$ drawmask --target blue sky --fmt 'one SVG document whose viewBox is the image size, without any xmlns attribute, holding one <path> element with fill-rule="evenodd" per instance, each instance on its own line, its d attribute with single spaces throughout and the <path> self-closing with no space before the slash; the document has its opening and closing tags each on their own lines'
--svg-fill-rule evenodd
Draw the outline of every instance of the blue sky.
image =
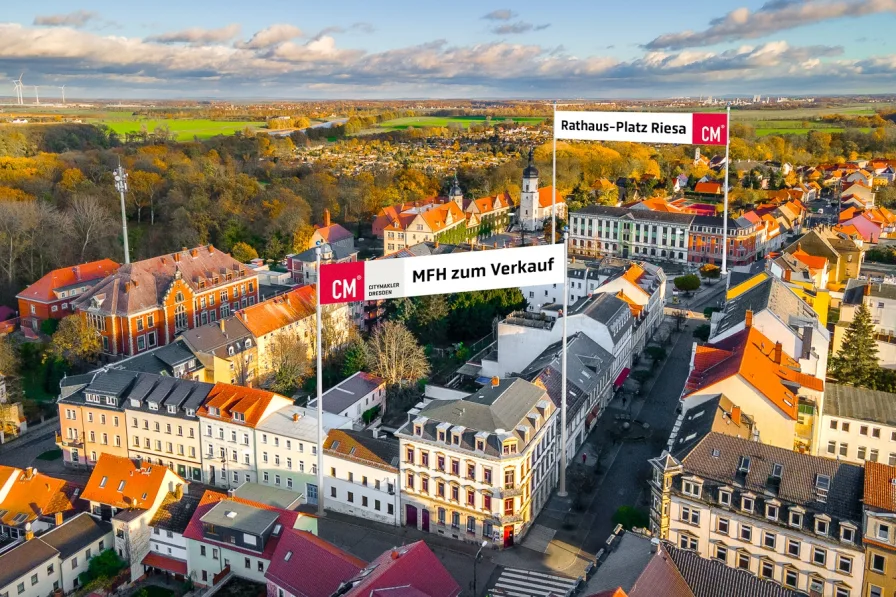
<svg viewBox="0 0 896 597">
<path fill-rule="evenodd" d="M 693 0 L 684 5 L 652 0 L 637 3 L 575 0 L 497 2 L 457 0 L 449 4 L 402 0 L 315 2 L 260 0 L 249 2 L 161 0 L 134 4 L 101 0 L 5 3 L 0 22 L 0 81 L 9 81 L 23 72 L 26 85 L 66 86 L 66 97 L 150 98 L 199 97 L 234 98 L 379 98 L 652 97 L 739 94 L 811 94 L 879 93 L 896 91 L 896 47 L 888 34 L 896 24 L 896 0 L 774 0 L 725 3 Z M 0 95 L 12 96 L 12 85 L 0 84 Z"/>
</svg>

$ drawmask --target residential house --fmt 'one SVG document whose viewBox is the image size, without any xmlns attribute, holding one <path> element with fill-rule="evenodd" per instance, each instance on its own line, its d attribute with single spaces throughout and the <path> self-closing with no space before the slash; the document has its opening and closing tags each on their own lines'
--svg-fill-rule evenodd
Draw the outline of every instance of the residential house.
<svg viewBox="0 0 896 597">
<path fill-rule="evenodd" d="M 210 245 L 126 264 L 94 285 L 75 299 L 72 306 L 102 338 L 103 351 L 108 357 L 130 356 L 170 342 L 183 332 L 229 316 L 233 312 L 258 301 L 257 273 Z"/>
<path fill-rule="evenodd" d="M 62 449 L 65 466 L 94 466 L 101 454 L 128 457 L 126 420 L 124 410 L 127 391 L 132 387 L 136 373 L 126 371 L 110 370 L 66 377 L 60 382 L 60 395 L 57 401 L 59 412 L 60 432 L 56 437 L 56 443 Z"/>
<path fill-rule="evenodd" d="M 308 249 L 325 244 L 353 249 L 355 244 L 354 235 L 339 224 L 331 224 L 330 213 L 328 209 L 324 209 L 323 216 L 323 226 L 315 229 L 308 243 Z"/>
<path fill-rule="evenodd" d="M 258 483 L 263 485 L 284 488 L 299 495 L 307 503 L 316 505 L 318 501 L 317 463 L 318 459 L 318 433 L 317 414 L 315 410 L 290 404 L 273 411 L 255 426 L 255 448 Z M 333 429 L 352 429 L 352 419 L 324 412 L 323 424 L 324 434 Z"/>
<path fill-rule="evenodd" d="M 720 182 L 712 181 L 708 181 L 704 182 L 697 182 L 695 185 L 694 192 L 700 194 L 721 195 L 723 192 L 722 184 Z"/>
<path fill-rule="evenodd" d="M 255 338 L 242 319 L 236 316 L 229 316 L 213 323 L 187 330 L 179 337 L 202 365 L 201 381 L 209 383 L 227 383 L 241 385 L 257 385 L 259 360 Z"/>
<path fill-rule="evenodd" d="M 866 462 L 865 469 L 863 499 L 864 511 L 862 532 L 865 549 L 865 561 L 864 580 L 861 595 L 869 597 L 881 597 L 894 594 L 896 587 L 893 571 L 896 566 L 896 523 L 893 518 L 896 513 L 896 499 L 894 499 L 893 482 L 896 477 L 896 466 L 873 462 Z"/>
<path fill-rule="evenodd" d="M 75 299 L 101 280 L 115 271 L 120 266 L 108 258 L 71 267 L 61 268 L 49 272 L 17 295 L 18 306 L 21 326 L 38 332 L 43 321 L 49 319 L 60 319 L 74 313 L 71 304 Z"/>
<path fill-rule="evenodd" d="M 208 398 L 213 387 L 211 384 L 144 373 L 133 374 L 133 381 L 122 393 L 125 417 L 128 427 L 128 456 L 139 461 L 166 466 L 185 480 L 203 482 L 201 432 L 198 411 Z"/>
<path fill-rule="evenodd" d="M 867 211 L 860 214 L 847 220 L 842 220 L 833 229 L 838 232 L 842 232 L 853 237 L 861 238 L 864 243 L 872 244 L 876 244 L 883 238 L 887 238 L 890 234 L 882 229 L 884 228 L 878 223 L 866 216 Z"/>
<path fill-rule="evenodd" d="M 674 213 L 597 205 L 591 205 L 570 214 L 570 239 L 569 252 L 574 255 L 596 257 L 608 255 L 628 259 L 662 260 L 684 264 L 688 262 L 689 232 L 696 216 L 690 214 Z"/>
<path fill-rule="evenodd" d="M 783 249 L 784 253 L 792 254 L 797 251 L 802 251 L 813 256 L 825 257 L 829 264 L 829 289 L 834 290 L 843 290 L 849 278 L 858 278 L 863 258 L 863 250 L 856 242 L 847 236 L 828 229 L 816 229 L 809 231 L 793 243 Z"/>
<path fill-rule="evenodd" d="M 33 466 L 22 469 L 5 466 L 0 466 L 0 531 L 0 535 L 13 539 L 23 538 L 28 530 L 39 533 L 58 526 L 77 513 L 77 503 L 81 488 L 71 482 L 39 473 Z"/>
<path fill-rule="evenodd" d="M 179 338 L 169 344 L 156 348 L 132 357 L 128 357 L 107 365 L 103 368 L 110 370 L 114 369 L 148 373 L 172 377 L 180 379 L 190 379 L 196 381 L 200 381 L 205 379 L 204 365 L 183 339 Z"/>
<path fill-rule="evenodd" d="M 859 387 L 828 382 L 826 389 L 825 405 L 822 419 L 817 454 L 862 465 L 868 462 L 883 462 L 896 467 L 896 399 L 896 394 Z"/>
<path fill-rule="evenodd" d="M 726 234 L 723 230 L 724 222 L 723 217 L 713 216 L 693 216 L 688 239 L 688 260 L 692 263 L 722 265 L 722 248 Z M 727 222 L 727 263 L 731 265 L 741 265 L 753 262 L 757 259 L 758 238 L 766 227 L 747 218 L 729 218 Z"/>
<path fill-rule="evenodd" d="M 567 446 L 567 461 L 572 462 L 578 450 L 613 396 L 613 355 L 580 331 L 567 337 Z M 523 370 L 516 375 L 545 389 L 557 410 L 561 408 L 562 386 L 562 340 L 550 345 Z"/>
<path fill-rule="evenodd" d="M 557 411 L 545 390 L 524 380 L 511 378 L 497 381 L 462 399 L 433 401 L 422 409 L 416 417 L 396 432 L 401 444 L 401 485 L 402 521 L 405 525 L 464 541 L 480 542 L 488 539 L 506 548 L 521 540 L 546 502 L 556 483 L 557 431 Z"/>
<path fill-rule="evenodd" d="M 386 383 L 384 379 L 368 373 L 359 371 L 322 394 L 323 410 L 328 413 L 350 418 L 356 426 L 365 426 L 375 418 L 384 414 L 386 409 Z M 317 398 L 309 401 L 309 408 L 317 409 Z"/>
<path fill-rule="evenodd" d="M 184 533 L 187 543 L 189 576 L 196 585 L 203 588 L 215 586 L 233 576 L 259 583 L 266 583 L 266 574 L 282 538 L 293 531 L 308 531 L 315 535 L 317 531 L 317 520 L 300 513 L 209 490 L 205 492 Z"/>
<path fill-rule="evenodd" d="M 745 570 L 761 578 L 775 581 L 788 588 L 830 597 L 858 597 L 861 593 L 865 557 L 862 540 L 862 505 L 864 474 L 862 467 L 711 431 L 693 445 L 677 453 L 666 452 L 652 461 L 650 528 L 654 536 L 736 569 Z"/>
<path fill-rule="evenodd" d="M 340 595 L 343 588 L 343 583 L 361 573 L 367 565 L 365 562 L 339 549 L 309 532 L 286 529 L 270 559 L 270 563 L 264 575 L 267 583 L 267 594 L 273 597 L 328 597 Z M 404 586 L 398 591 L 407 591 Z"/>
<path fill-rule="evenodd" d="M 823 404 L 822 396 L 824 388 L 823 380 L 802 372 L 799 363 L 785 353 L 780 342 L 773 342 L 748 321 L 746 328 L 711 344 L 695 346 L 691 360 L 691 371 L 685 385 L 682 401 L 683 410 L 691 409 L 720 394 L 727 396 L 755 422 L 758 437 L 766 444 L 793 450 L 809 451 L 814 444 L 814 438 L 818 425 L 805 423 L 800 417 L 801 406 Z"/>
<path fill-rule="evenodd" d="M 840 200 L 843 207 L 851 205 L 864 210 L 873 208 L 875 204 L 875 194 L 870 184 L 860 181 L 844 184 L 840 192 Z"/>
<path fill-rule="evenodd" d="M 153 531 L 150 540 L 150 550 L 142 559 L 144 573 L 164 573 L 175 582 L 185 582 L 189 574 L 187 545 L 184 533 L 199 503 L 199 498 L 189 495 L 180 495 L 169 492 L 148 524 Z"/>
<path fill-rule="evenodd" d="M 554 214 L 557 219 L 566 219 L 566 206 L 565 199 L 561 194 L 557 194 L 552 186 L 539 188 L 539 172 L 534 163 L 533 153 L 530 149 L 528 166 L 524 169 L 517 220 L 524 231 L 534 231 L 542 229 L 545 223 Z"/>
<path fill-rule="evenodd" d="M 205 403 L 199 408 L 198 413 L 202 427 L 202 466 L 207 484 L 221 486 L 228 488 L 237 487 L 244 482 L 257 482 L 257 461 L 255 429 L 259 422 L 278 410 L 292 404 L 292 400 L 268 391 L 218 383 L 212 388 Z"/>
<path fill-rule="evenodd" d="M 378 438 L 369 432 L 357 432 L 347 429 L 333 429 L 328 432 L 324 445 L 323 463 L 324 467 L 324 492 L 326 509 L 395 526 L 400 525 L 399 466 L 399 440 Z"/>
<path fill-rule="evenodd" d="M 286 255 L 287 266 L 293 283 L 304 286 L 317 283 L 317 247 L 313 247 L 295 254 Z M 322 265 L 357 261 L 359 251 L 353 246 L 348 246 L 337 244 L 324 244 L 319 247 L 321 251 L 321 261 Z"/>
<path fill-rule="evenodd" d="M 378 239 L 385 240 L 385 229 L 395 220 L 400 218 L 402 214 L 407 212 L 416 213 L 416 211 L 424 210 L 442 202 L 442 198 L 436 197 L 431 197 L 421 201 L 409 202 L 383 207 L 372 223 L 372 232 Z"/>
<path fill-rule="evenodd" d="M 424 211 L 405 212 L 385 228 L 384 254 L 387 255 L 421 242 L 462 242 L 467 239 L 467 220 L 463 211 L 453 200 L 435 206 Z"/>
<path fill-rule="evenodd" d="M 0 555 L 0 596 L 29 595 L 40 596 L 69 593 L 80 587 L 78 576 L 87 570 L 90 559 L 112 546 L 112 525 L 107 522 L 94 520 L 89 514 L 81 513 L 50 531 L 36 538 L 31 530 L 26 532 L 22 541 L 7 547 Z"/>
<path fill-rule="evenodd" d="M 101 453 L 81 497 L 90 504 L 90 513 L 98 519 L 111 522 L 115 532 L 114 548 L 119 556 L 130 564 L 131 579 L 139 578 L 143 573 L 142 560 L 150 551 L 151 530 L 150 523 L 170 492 L 182 495 L 187 483 L 167 467 L 145 463 L 138 464 L 128 458 Z"/>
<path fill-rule="evenodd" d="M 835 355 L 840 351 L 847 330 L 855 317 L 856 311 L 863 302 L 871 315 L 879 364 L 883 367 L 892 369 L 896 367 L 896 285 L 875 283 L 866 280 L 848 279 L 840 308 L 840 317 L 834 328 L 832 351 Z"/>
</svg>

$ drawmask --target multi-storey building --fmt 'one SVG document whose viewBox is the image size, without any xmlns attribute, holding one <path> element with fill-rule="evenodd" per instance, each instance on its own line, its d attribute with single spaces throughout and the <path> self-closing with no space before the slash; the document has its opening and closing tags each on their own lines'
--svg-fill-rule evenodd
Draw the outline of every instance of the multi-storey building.
<svg viewBox="0 0 896 597">
<path fill-rule="evenodd" d="M 24 537 L 28 529 L 38 533 L 62 524 L 77 512 L 75 505 L 80 488 L 72 483 L 40 473 L 33 467 L 22 469 L 4 466 L 0 466 L 0 535 L 13 539 Z"/>
<path fill-rule="evenodd" d="M 162 572 L 173 576 L 176 582 L 184 582 L 188 577 L 187 544 L 183 534 L 199 503 L 199 498 L 186 494 L 179 496 L 169 493 L 164 500 L 149 523 L 152 533 L 149 552 L 143 558 L 142 562 L 145 573 Z"/>
<path fill-rule="evenodd" d="M 400 524 L 399 469 L 399 442 L 394 439 L 377 438 L 368 432 L 355 432 L 349 429 L 335 429 L 328 432 L 324 447 L 324 485 L 325 505 L 327 509 L 396 526 Z"/>
<path fill-rule="evenodd" d="M 863 248 L 847 235 L 827 229 L 817 228 L 809 231 L 794 242 L 784 248 L 782 252 L 790 254 L 800 251 L 812 256 L 822 257 L 828 261 L 829 279 L 829 289 L 834 290 L 844 290 L 847 280 L 859 278 L 862 262 L 864 258 Z"/>
<path fill-rule="evenodd" d="M 318 435 L 317 414 L 315 410 L 290 404 L 273 411 L 255 426 L 255 447 L 258 484 L 284 488 L 302 495 L 306 503 L 317 504 L 318 496 L 317 466 L 318 458 Z M 352 429 L 352 419 L 324 412 L 323 424 L 324 434 L 333 429 Z"/>
<path fill-rule="evenodd" d="M 311 248 L 296 254 L 291 254 L 286 257 L 288 270 L 294 283 L 300 285 L 309 285 L 316 284 L 317 278 L 317 263 L 316 248 Z M 351 246 L 324 244 L 321 248 L 322 252 L 321 263 L 325 264 L 343 263 L 357 261 L 359 250 Z"/>
<path fill-rule="evenodd" d="M 689 233 L 693 222 L 697 216 L 691 214 L 663 212 L 597 205 L 592 205 L 570 214 L 570 254 L 594 257 L 609 256 L 636 259 L 668 261 L 683 264 L 688 262 Z"/>
<path fill-rule="evenodd" d="M 862 594 L 862 574 L 866 564 L 862 538 L 862 505 L 864 472 L 861 467 L 723 434 L 710 432 L 684 450 L 663 455 L 650 461 L 653 471 L 650 487 L 652 499 L 650 528 L 654 535 L 731 567 L 746 570 L 762 578 L 771 579 L 787 587 L 828 597 L 857 597 Z M 690 438 L 690 431 L 683 428 L 678 435 Z"/>
<path fill-rule="evenodd" d="M 209 384 L 157 375 L 142 373 L 134 375 L 134 381 L 125 392 L 123 405 L 127 425 L 129 457 L 142 461 L 166 466 L 185 480 L 203 482 L 199 418 L 198 411 L 206 400 L 213 386 Z"/>
<path fill-rule="evenodd" d="M 217 322 L 204 325 L 184 332 L 179 338 L 194 355 L 202 366 L 201 380 L 210 383 L 226 383 L 251 386 L 257 382 L 258 354 L 255 338 L 239 317 L 231 316 Z"/>
<path fill-rule="evenodd" d="M 722 265 L 722 246 L 724 242 L 724 218 L 716 216 L 694 216 L 690 229 L 688 245 L 688 261 L 692 263 Z M 727 231 L 727 263 L 731 265 L 742 265 L 754 262 L 760 245 L 759 237 L 765 233 L 765 226 L 748 218 L 728 218 Z"/>
<path fill-rule="evenodd" d="M 74 301 L 73 307 L 102 338 L 103 352 L 110 357 L 135 354 L 172 342 L 181 332 L 227 317 L 241 308 L 259 301 L 257 275 L 244 265 L 210 245 L 127 264 L 91 287 Z"/>
<path fill-rule="evenodd" d="M 824 411 L 821 418 L 819 439 L 815 454 L 862 465 L 868 462 L 882 462 L 896 467 L 896 394 L 859 387 L 828 382 L 825 389 Z"/>
<path fill-rule="evenodd" d="M 60 395 L 58 401 L 60 431 L 55 440 L 62 450 L 65 464 L 76 466 L 93 466 L 101 454 L 128 457 L 127 432 L 124 410 L 125 396 L 135 379 L 135 372 L 112 370 L 66 377 L 60 382 Z"/>
<path fill-rule="evenodd" d="M 896 285 L 875 283 L 864 280 L 848 279 L 841 304 L 839 320 L 834 328 L 832 351 L 836 353 L 840 350 L 846 332 L 853 320 L 860 305 L 864 303 L 871 315 L 878 360 L 881 367 L 892 368 L 896 367 Z"/>
<path fill-rule="evenodd" d="M 508 548 L 523 536 L 545 503 L 557 481 L 556 470 L 558 427 L 555 407 L 544 389 L 520 379 L 498 380 L 461 400 L 435 400 L 422 409 L 416 418 L 403 426 L 396 434 L 401 443 L 400 486 L 403 524 L 465 541 L 480 542 L 487 539 Z"/>
<path fill-rule="evenodd" d="M 863 527 L 863 541 L 865 548 L 865 560 L 864 581 L 861 594 L 864 597 L 884 597 L 896 593 L 896 529 L 896 500 L 893 489 L 893 479 L 896 479 L 896 466 L 872 462 L 867 462 L 865 466 L 863 501 L 864 506 Z"/>
<path fill-rule="evenodd" d="M 21 326 L 35 332 L 40 331 L 41 322 L 48 319 L 60 319 L 74 313 L 71 305 L 74 300 L 90 288 L 115 271 L 119 266 L 115 261 L 104 259 L 75 266 L 57 269 L 46 274 L 17 295 Z"/>
<path fill-rule="evenodd" d="M 218 383 L 210 391 L 206 402 L 198 410 L 202 431 L 202 466 L 206 483 L 234 489 L 244 482 L 257 482 L 257 470 L 255 429 L 258 423 L 277 410 L 292 404 L 292 400 L 267 391 Z"/>
</svg>

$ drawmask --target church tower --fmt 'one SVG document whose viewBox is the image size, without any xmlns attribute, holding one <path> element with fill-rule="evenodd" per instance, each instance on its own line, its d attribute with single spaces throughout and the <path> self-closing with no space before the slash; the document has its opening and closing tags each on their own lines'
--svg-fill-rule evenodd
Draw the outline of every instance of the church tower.
<svg viewBox="0 0 896 597">
<path fill-rule="evenodd" d="M 452 201 L 456 203 L 462 212 L 464 210 L 463 197 L 463 193 L 460 187 L 458 182 L 456 173 L 455 173 L 452 185 L 449 192 L 448 197 L 449 201 Z"/>
<path fill-rule="evenodd" d="M 538 180 L 539 173 L 534 164 L 534 149 L 530 149 L 527 166 L 523 172 L 523 177 L 518 218 L 520 225 L 527 231 L 533 231 L 538 229 L 541 225 L 541 219 L 539 215 Z"/>
</svg>

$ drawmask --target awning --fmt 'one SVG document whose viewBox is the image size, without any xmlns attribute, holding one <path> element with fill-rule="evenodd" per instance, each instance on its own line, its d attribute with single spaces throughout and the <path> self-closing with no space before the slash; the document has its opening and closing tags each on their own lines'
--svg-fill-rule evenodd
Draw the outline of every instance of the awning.
<svg viewBox="0 0 896 597">
<path fill-rule="evenodd" d="M 586 417 L 586 427 L 590 427 L 591 423 L 598 417 L 599 413 L 599 405 L 595 405 Z"/>
<path fill-rule="evenodd" d="M 146 555 L 142 561 L 144 565 L 149 566 L 183 576 L 187 576 L 187 562 L 152 552 Z"/>
<path fill-rule="evenodd" d="M 630 373 L 630 368 L 627 367 L 622 370 L 617 378 L 614 383 L 614 388 L 618 388 L 621 387 L 628 377 Z"/>
</svg>

